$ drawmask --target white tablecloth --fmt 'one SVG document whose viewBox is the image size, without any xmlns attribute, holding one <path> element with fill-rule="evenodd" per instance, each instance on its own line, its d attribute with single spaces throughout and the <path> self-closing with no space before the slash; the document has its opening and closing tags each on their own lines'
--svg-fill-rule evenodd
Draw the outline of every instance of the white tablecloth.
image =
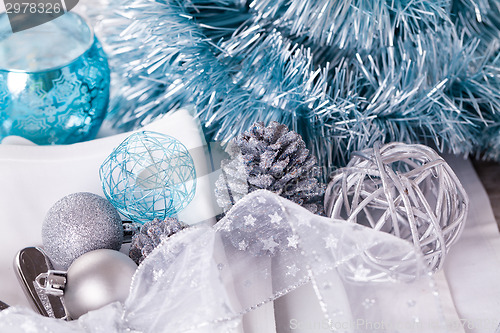
<svg viewBox="0 0 500 333">
<path fill-rule="evenodd" d="M 459 158 L 449 156 L 447 159 L 459 177 L 470 198 L 470 206 L 469 215 L 462 235 L 458 242 L 452 247 L 445 264 L 444 270 L 434 276 L 445 321 L 450 323 L 450 332 L 493 332 L 497 326 L 500 319 L 500 284 L 496 282 L 500 277 L 500 237 L 488 197 L 470 162 Z M 310 285 L 306 285 L 273 303 L 268 304 L 244 318 L 243 325 L 244 332 L 273 333 L 278 332 L 311 333 L 310 328 L 300 328 L 293 324 L 304 321 L 322 322 L 321 312 L 314 291 Z M 13 304 L 26 304 L 20 289 L 12 275 L 11 265 L 0 270 L 2 280 L 0 300 Z M 19 239 L 18 244 L 37 245 L 40 236 L 26 225 L 24 239 Z M 57 195 L 43 201 L 43 207 L 30 207 L 38 211 L 46 211 L 50 205 L 64 193 L 57 193 Z M 83 181 L 81 190 L 94 190 L 98 183 L 96 171 L 92 171 L 93 182 L 86 187 Z M 4 231 L 19 222 L 11 216 L 1 221 Z M 4 251 L 1 255 L 6 256 L 6 246 L 16 241 L 4 232 L 2 236 Z M 28 196 L 34 203 L 45 197 L 46 193 L 41 190 Z M 29 206 L 26 211 L 18 211 L 20 219 L 31 211 Z M 62 184 L 53 184 L 63 191 L 70 191 Z M 9 248 L 9 262 L 17 249 Z M 38 217 L 31 226 L 39 226 L 42 218 Z M 418 305 L 425 306 L 425 300 Z M 323 332 L 319 329 L 313 332 Z M 325 328 L 324 332 L 331 331 Z M 431 295 L 421 295 L 426 297 Z"/>
<path fill-rule="evenodd" d="M 487 194 L 478 177 L 470 161 L 448 155 L 446 159 L 459 177 L 470 198 L 470 206 L 468 218 L 462 234 L 458 241 L 451 249 L 446 259 L 444 269 L 434 276 L 441 308 L 448 331 L 453 333 L 462 332 L 487 333 L 494 332 L 500 321 L 500 255 L 500 236 Z M 311 325 L 304 325 L 302 329 L 298 323 L 323 323 L 324 319 L 321 314 L 320 307 L 310 283 L 279 299 L 272 305 L 268 305 L 260 311 L 261 321 L 254 318 L 253 322 L 260 322 L 258 329 L 248 329 L 244 332 L 261 333 L 309 333 L 332 332 L 327 328 L 315 327 Z M 423 295 L 419 305 L 424 306 L 433 301 L 431 295 Z M 263 320 L 272 316 L 274 314 L 274 321 Z M 435 332 L 430 328 L 424 332 Z M 262 325 L 264 321 L 269 325 Z"/>
<path fill-rule="evenodd" d="M 456 157 L 446 157 L 447 160 L 453 168 L 460 179 L 470 198 L 470 205 L 468 218 L 462 235 L 456 244 L 452 247 L 445 263 L 444 270 L 452 298 L 458 314 L 463 323 L 466 332 L 493 332 L 500 320 L 500 235 L 491 206 L 490 202 L 486 192 L 470 162 Z"/>
</svg>

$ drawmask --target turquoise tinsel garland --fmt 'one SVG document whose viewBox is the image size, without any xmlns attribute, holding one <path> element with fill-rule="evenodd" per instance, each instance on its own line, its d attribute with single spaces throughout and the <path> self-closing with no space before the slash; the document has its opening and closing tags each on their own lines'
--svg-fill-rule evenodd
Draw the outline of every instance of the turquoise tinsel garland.
<svg viewBox="0 0 500 333">
<path fill-rule="evenodd" d="M 328 170 L 347 163 L 351 152 L 370 146 L 376 141 L 419 142 L 433 144 L 440 150 L 458 154 L 485 153 L 485 157 L 500 159 L 500 2 L 493 0 L 387 1 L 345 0 L 189 0 L 117 0 L 107 3 L 95 0 L 88 5 L 87 13 L 96 24 L 96 30 L 106 48 L 114 74 L 110 121 L 124 129 L 134 128 L 176 107 L 194 103 L 211 139 L 225 141 L 246 130 L 253 122 L 276 120 L 299 132 L 322 165 Z"/>
</svg>

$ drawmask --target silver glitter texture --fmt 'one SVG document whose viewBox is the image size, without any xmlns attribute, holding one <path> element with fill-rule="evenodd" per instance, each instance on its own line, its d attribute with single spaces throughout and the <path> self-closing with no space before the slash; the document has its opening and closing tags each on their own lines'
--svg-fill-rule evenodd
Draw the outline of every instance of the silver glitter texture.
<svg viewBox="0 0 500 333">
<path fill-rule="evenodd" d="M 95 194 L 86 192 L 78 192 L 64 197 L 54 204 L 47 214 L 42 227 L 42 237 L 44 249 L 54 265 L 66 270 L 74 260 L 85 253 L 98 249 L 108 249 L 119 250 L 123 241 L 123 229 L 120 217 L 115 208 L 105 199 Z"/>
<path fill-rule="evenodd" d="M 141 227 L 140 232 L 134 235 L 132 239 L 132 242 L 129 253 L 129 257 L 139 264 L 161 243 L 161 241 L 187 227 L 186 224 L 174 218 L 169 218 L 162 220 L 155 218 L 153 221 L 147 222 Z"/>
<path fill-rule="evenodd" d="M 239 200 L 248 193 L 260 189 L 264 189 L 278 194 L 306 208 L 314 213 L 322 214 L 323 210 L 322 197 L 325 187 L 316 179 L 317 171 L 316 158 L 309 153 L 301 136 L 284 125 L 273 121 L 266 128 L 262 122 L 255 123 L 250 130 L 240 135 L 232 141 L 229 151 L 232 159 L 223 161 L 221 167 L 222 173 L 217 182 L 215 191 L 218 205 L 227 211 Z"/>
</svg>

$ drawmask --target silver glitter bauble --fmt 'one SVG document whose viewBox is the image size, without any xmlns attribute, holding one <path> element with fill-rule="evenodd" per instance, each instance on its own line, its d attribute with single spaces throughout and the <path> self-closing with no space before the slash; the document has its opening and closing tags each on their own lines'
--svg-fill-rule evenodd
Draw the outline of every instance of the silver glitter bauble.
<svg viewBox="0 0 500 333">
<path fill-rule="evenodd" d="M 42 227 L 42 238 L 44 249 L 55 266 L 66 270 L 76 258 L 87 252 L 99 249 L 108 249 L 119 250 L 123 241 L 123 229 L 120 217 L 114 207 L 105 199 L 95 194 L 84 192 L 79 192 L 67 196 L 57 201 L 47 214 Z"/>
<path fill-rule="evenodd" d="M 76 259 L 71 265 L 67 273 L 67 281 L 64 291 L 64 300 L 66 309 L 69 315 L 72 319 L 76 319 L 87 312 L 98 309 L 106 305 L 116 301 L 124 302 L 128 295 L 132 278 L 138 266 L 126 255 L 120 252 L 112 250 L 102 249 L 89 252 Z"/>
</svg>

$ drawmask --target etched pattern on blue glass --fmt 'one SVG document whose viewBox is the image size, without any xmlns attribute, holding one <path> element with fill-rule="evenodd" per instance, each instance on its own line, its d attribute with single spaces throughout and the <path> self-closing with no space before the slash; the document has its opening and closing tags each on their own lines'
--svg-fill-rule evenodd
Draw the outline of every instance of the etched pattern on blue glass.
<svg viewBox="0 0 500 333">
<path fill-rule="evenodd" d="M 109 91 L 110 73 L 106 57 L 99 42 L 95 39 L 93 45 L 84 53 L 74 61 L 61 68 L 34 73 L 15 71 L 0 70 L 0 138 L 10 135 L 16 135 L 24 137 L 38 144 L 67 144 L 92 139 L 96 134 L 105 116 L 109 98 Z"/>
</svg>

